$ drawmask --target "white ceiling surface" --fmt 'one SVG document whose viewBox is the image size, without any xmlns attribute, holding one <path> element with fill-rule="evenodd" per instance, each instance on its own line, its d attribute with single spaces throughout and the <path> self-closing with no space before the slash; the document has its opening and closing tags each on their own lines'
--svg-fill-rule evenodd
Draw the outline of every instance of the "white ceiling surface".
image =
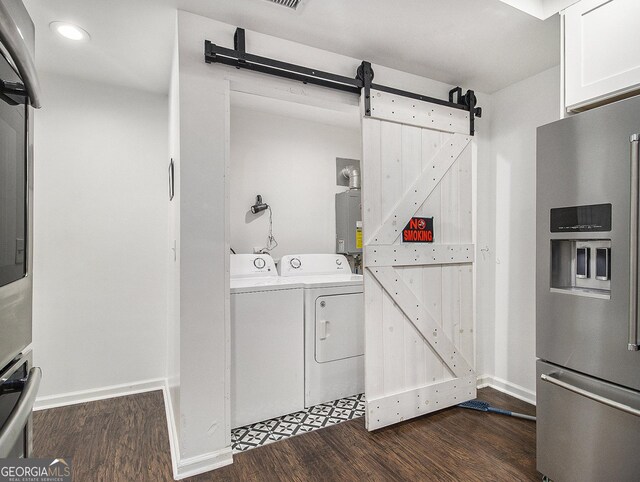
<svg viewBox="0 0 640 482">
<path fill-rule="evenodd" d="M 296 11 L 261 0 L 23 0 L 36 23 L 37 67 L 46 71 L 161 93 L 168 91 L 176 8 L 256 31 L 452 84 L 490 93 L 558 64 L 560 56 L 558 15 L 544 21 L 498 0 L 303 0 L 302 6 Z M 90 42 L 75 44 L 54 34 L 49 28 L 49 23 L 56 20 L 74 23 L 86 29 L 92 37 Z M 278 52 L 273 52 L 273 58 L 278 58 Z"/>
<path fill-rule="evenodd" d="M 500 0 L 527 13 L 543 20 L 548 18 L 580 0 Z"/>
</svg>

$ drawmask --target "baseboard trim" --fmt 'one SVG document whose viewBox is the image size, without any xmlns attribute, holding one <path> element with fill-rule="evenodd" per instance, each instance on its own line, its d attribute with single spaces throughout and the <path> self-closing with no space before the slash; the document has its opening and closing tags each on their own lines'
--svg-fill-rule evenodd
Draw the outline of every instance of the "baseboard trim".
<svg viewBox="0 0 640 482">
<path fill-rule="evenodd" d="M 189 477 L 195 476 L 233 463 L 232 449 L 229 447 L 213 452 L 190 458 L 181 459 L 180 454 L 179 441 L 176 423 L 168 383 L 165 379 L 162 389 L 163 392 L 172 463 L 173 474 L 174 480 L 180 480 Z"/>
<path fill-rule="evenodd" d="M 40 397 L 37 398 L 34 405 L 34 411 L 49 409 L 89 402 L 159 390 L 164 390 L 165 384 L 165 379 L 154 379 L 144 381 L 79 391 L 69 392 L 63 394 Z"/>
<path fill-rule="evenodd" d="M 177 467 L 177 473 L 174 473 L 174 479 L 179 480 L 201 474 L 229 465 L 233 463 L 232 450 L 230 446 L 226 448 L 213 452 L 190 458 L 180 460 Z"/>
<path fill-rule="evenodd" d="M 514 397 L 536 406 L 536 396 L 535 392 L 521 386 L 491 375 L 483 375 L 477 378 L 477 388 L 479 389 L 487 387 L 490 387 Z"/>
<path fill-rule="evenodd" d="M 179 439 L 178 439 L 176 423 L 169 389 L 168 380 L 165 380 L 163 388 L 163 395 L 169 440 L 171 456 L 173 476 L 175 480 L 179 480 L 178 475 L 179 447 Z"/>
</svg>

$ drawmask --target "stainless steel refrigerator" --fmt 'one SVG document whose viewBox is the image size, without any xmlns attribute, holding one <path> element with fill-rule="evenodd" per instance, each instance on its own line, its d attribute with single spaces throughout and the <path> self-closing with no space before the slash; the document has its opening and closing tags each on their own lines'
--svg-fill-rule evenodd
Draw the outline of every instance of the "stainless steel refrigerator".
<svg viewBox="0 0 640 482">
<path fill-rule="evenodd" d="M 537 328 L 536 332 L 537 374 L 537 469 L 553 481 L 640 481 L 640 352 L 638 348 L 638 209 L 640 130 L 640 97 L 634 97 L 540 127 L 537 133 L 537 271 L 536 276 Z"/>
</svg>

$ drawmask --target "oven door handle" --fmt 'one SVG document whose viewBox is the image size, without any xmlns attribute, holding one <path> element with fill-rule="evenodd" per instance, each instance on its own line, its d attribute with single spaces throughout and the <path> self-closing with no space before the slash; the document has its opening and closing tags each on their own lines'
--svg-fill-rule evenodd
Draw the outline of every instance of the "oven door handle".
<svg viewBox="0 0 640 482">
<path fill-rule="evenodd" d="M 0 431 L 0 458 L 4 458 L 8 457 L 24 429 L 28 419 L 31 414 L 42 376 L 40 367 L 34 367 L 30 369 L 24 388 L 16 406 Z"/>
<path fill-rule="evenodd" d="M 26 86 L 31 105 L 35 108 L 41 108 L 41 91 L 36 69 L 33 59 L 22 36 L 18 27 L 9 12 L 4 2 L 0 2 L 0 40 L 11 57 L 17 68 L 20 75 Z"/>
</svg>

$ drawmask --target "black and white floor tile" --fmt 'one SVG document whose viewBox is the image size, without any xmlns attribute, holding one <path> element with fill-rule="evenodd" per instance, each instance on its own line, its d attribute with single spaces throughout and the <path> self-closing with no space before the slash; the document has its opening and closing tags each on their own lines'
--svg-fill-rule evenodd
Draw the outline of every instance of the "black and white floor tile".
<svg viewBox="0 0 640 482">
<path fill-rule="evenodd" d="M 314 406 L 302 411 L 232 430 L 232 447 L 234 453 L 241 452 L 300 434 L 312 431 L 364 416 L 364 395 L 362 394 Z"/>
</svg>

